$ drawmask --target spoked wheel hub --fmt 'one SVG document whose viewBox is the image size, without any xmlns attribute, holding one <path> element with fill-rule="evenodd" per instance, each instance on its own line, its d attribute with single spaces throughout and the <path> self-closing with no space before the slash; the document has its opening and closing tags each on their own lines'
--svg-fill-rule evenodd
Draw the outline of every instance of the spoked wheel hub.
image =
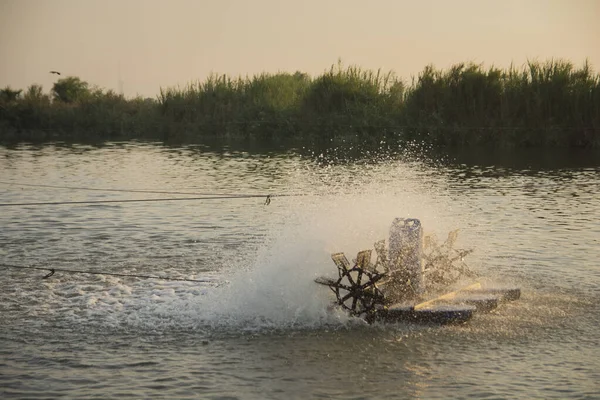
<svg viewBox="0 0 600 400">
<path fill-rule="evenodd" d="M 387 275 L 377 271 L 376 267 L 370 264 L 370 260 L 371 250 L 360 252 L 355 263 L 352 267 L 342 252 L 331 255 L 338 268 L 338 278 L 336 279 L 322 277 L 315 280 L 317 283 L 328 286 L 336 295 L 336 303 L 343 309 L 355 316 L 368 315 L 376 310 L 377 306 L 384 304 L 385 297 L 381 290 L 376 284 Z"/>
<path fill-rule="evenodd" d="M 384 296 L 380 289 L 376 285 L 377 281 L 381 279 L 382 275 L 365 270 L 359 266 L 355 266 L 350 269 L 343 271 L 338 279 L 334 284 L 330 286 L 336 295 L 337 304 L 352 314 L 356 316 L 373 312 L 377 305 L 384 305 Z"/>
</svg>

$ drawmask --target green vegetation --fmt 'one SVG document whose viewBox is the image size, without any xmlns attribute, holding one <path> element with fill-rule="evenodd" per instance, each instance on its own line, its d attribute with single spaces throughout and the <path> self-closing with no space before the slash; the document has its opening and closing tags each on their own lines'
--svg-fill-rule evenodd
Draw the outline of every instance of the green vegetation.
<svg viewBox="0 0 600 400">
<path fill-rule="evenodd" d="M 600 77 L 587 63 L 578 68 L 563 59 L 543 63 L 531 62 L 522 68 L 512 67 L 505 70 L 472 64 L 458 64 L 445 71 L 428 65 L 409 86 L 392 74 L 337 65 L 315 78 L 302 73 L 263 74 L 249 78 L 234 78 L 214 74 L 204 81 L 191 83 L 186 88 L 162 88 L 157 99 L 126 98 L 113 92 L 91 87 L 75 76 L 57 80 L 49 96 L 39 85 L 32 85 L 23 92 L 8 87 L 0 91 L 0 141 L 12 141 L 149 139 L 184 141 L 207 138 L 307 139 L 321 141 L 381 142 L 414 141 L 438 145 L 543 146 L 600 147 Z"/>
</svg>

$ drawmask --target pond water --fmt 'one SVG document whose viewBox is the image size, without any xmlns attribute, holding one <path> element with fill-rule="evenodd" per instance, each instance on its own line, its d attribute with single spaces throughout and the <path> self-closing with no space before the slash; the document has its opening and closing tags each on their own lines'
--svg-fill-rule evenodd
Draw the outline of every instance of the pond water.
<svg viewBox="0 0 600 400">
<path fill-rule="evenodd" d="M 149 143 L 114 143 L 101 146 L 59 145 L 0 147 L 0 318 L 0 393 L 3 398 L 123 398 L 292 399 L 323 398 L 349 399 L 438 398 L 600 398 L 600 158 L 597 153 L 581 153 L 566 159 L 529 151 L 506 158 L 480 152 L 441 157 L 423 156 L 417 150 L 345 159 L 298 150 L 241 149 L 195 145 L 173 147 Z M 420 218 L 426 232 L 443 240 L 450 230 L 460 229 L 458 246 L 475 250 L 466 259 L 468 266 L 494 283 L 516 285 L 522 288 L 522 298 L 487 314 L 478 314 L 465 325 L 368 324 L 331 309 L 332 292 L 312 282 L 318 276 L 336 274 L 330 253 L 343 251 L 350 257 L 386 237 L 394 217 Z M 56 272 L 51 278 L 41 279 L 48 271 L 13 268 L 9 266 L 41 267 L 197 280 L 201 282 Z M 96 203 L 92 201 L 187 198 L 197 200 Z M 204 195 L 249 195 L 241 198 L 196 199 Z M 24 203 L 89 202 L 80 204 L 24 205 Z"/>
</svg>

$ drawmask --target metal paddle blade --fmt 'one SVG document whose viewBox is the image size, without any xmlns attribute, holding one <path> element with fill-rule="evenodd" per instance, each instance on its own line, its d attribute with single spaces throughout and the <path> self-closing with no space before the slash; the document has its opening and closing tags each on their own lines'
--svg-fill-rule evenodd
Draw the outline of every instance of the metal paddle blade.
<svg viewBox="0 0 600 400">
<path fill-rule="evenodd" d="M 329 286 L 336 285 L 336 280 L 331 278 L 325 277 L 319 277 L 315 279 L 314 282 L 322 285 Z"/>
</svg>

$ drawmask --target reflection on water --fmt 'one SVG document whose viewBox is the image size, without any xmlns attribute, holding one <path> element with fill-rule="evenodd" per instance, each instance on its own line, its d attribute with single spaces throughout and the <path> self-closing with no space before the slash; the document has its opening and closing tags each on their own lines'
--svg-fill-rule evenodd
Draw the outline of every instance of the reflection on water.
<svg viewBox="0 0 600 400">
<path fill-rule="evenodd" d="M 0 386 L 4 397 L 67 397 L 274 398 L 444 398 L 450 397 L 549 398 L 599 397 L 598 348 L 600 257 L 600 158 L 589 152 L 558 158 L 556 154 L 474 152 L 436 158 L 431 153 L 388 151 L 379 158 L 342 149 L 313 152 L 248 146 L 196 145 L 168 147 L 157 144 L 118 143 L 101 146 L 20 146 L 0 149 L 0 203 L 153 199 L 188 196 L 164 192 L 215 194 L 257 194 L 265 197 L 167 202 L 0 207 L 0 263 L 207 280 L 203 283 L 59 273 L 43 281 L 44 271 L 5 270 L 0 285 Z M 460 246 L 474 249 L 468 265 L 498 282 L 515 283 L 523 288 L 523 299 L 476 318 L 467 325 L 443 327 L 406 325 L 370 326 L 328 309 L 331 293 L 313 283 L 313 277 L 336 272 L 328 254 L 339 250 L 351 255 L 386 237 L 392 218 L 399 216 L 421 218 L 426 231 L 442 237 L 450 230 L 460 228 Z M 267 194 L 291 195 L 272 198 L 271 205 L 264 205 Z M 114 189 L 162 192 L 150 193 L 118 191 Z"/>
</svg>

